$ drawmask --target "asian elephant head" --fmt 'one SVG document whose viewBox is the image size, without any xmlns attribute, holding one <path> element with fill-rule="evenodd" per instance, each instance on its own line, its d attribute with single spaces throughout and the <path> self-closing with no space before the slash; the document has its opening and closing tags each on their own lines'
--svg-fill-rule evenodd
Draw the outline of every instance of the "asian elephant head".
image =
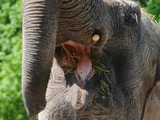
<svg viewBox="0 0 160 120">
<path fill-rule="evenodd" d="M 157 120 L 160 118 L 160 47 L 160 30 L 155 21 L 150 18 L 148 14 L 143 11 L 135 2 L 124 0 L 23 0 L 23 51 L 22 88 L 24 103 L 28 114 L 31 119 L 35 117 L 40 112 L 40 120 L 62 120 L 66 119 L 91 120 L 150 120 L 152 119 Z"/>
</svg>

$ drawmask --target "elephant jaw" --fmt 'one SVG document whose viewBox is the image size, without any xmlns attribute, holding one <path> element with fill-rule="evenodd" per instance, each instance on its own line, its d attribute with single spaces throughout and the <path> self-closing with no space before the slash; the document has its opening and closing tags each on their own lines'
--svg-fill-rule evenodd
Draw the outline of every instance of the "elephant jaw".
<svg viewBox="0 0 160 120">
<path fill-rule="evenodd" d="M 65 67 L 63 66 L 68 67 L 73 67 L 73 65 L 75 69 L 74 72 L 75 75 L 77 80 L 77 84 L 81 86 L 82 87 L 85 83 L 87 81 L 91 79 L 91 78 L 95 73 L 95 71 L 92 66 L 92 62 L 90 57 L 91 53 L 91 47 L 89 46 L 84 46 L 80 44 L 78 44 L 72 41 L 68 41 L 62 44 L 62 48 L 60 49 L 63 49 L 63 56 L 61 56 L 61 58 L 63 62 L 62 63 L 60 59 L 59 58 L 58 63 L 61 65 L 59 66 Z M 56 55 L 58 59 L 58 54 L 56 54 Z"/>
</svg>

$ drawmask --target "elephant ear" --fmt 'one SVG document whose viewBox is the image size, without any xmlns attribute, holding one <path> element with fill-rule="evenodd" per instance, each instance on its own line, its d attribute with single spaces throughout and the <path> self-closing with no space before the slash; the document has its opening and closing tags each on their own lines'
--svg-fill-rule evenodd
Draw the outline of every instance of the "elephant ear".
<svg viewBox="0 0 160 120">
<path fill-rule="evenodd" d="M 158 47 L 158 54 L 157 57 L 158 55 L 157 62 L 157 69 L 156 73 L 155 82 L 156 82 L 160 81 L 160 28 L 157 24 L 157 27 L 155 27 L 157 36 L 156 38 L 158 39 L 156 39 Z"/>
<path fill-rule="evenodd" d="M 156 73 L 155 81 L 159 81 L 158 80 L 160 81 L 160 28 L 156 21 L 157 20 L 155 20 L 149 16 L 152 16 L 150 15 L 143 10 L 142 9 L 141 20 L 141 31 L 144 41 L 149 44 L 152 53 L 156 55 L 157 58 L 155 63 L 157 64 L 157 68 Z"/>
<path fill-rule="evenodd" d="M 159 43 L 158 52 L 158 60 L 157 65 L 156 78 L 155 77 L 156 81 L 160 81 L 160 44 Z M 159 36 L 159 41 L 160 43 L 160 41 L 160 37 Z M 158 34 L 160 35 L 160 33 Z"/>
<path fill-rule="evenodd" d="M 153 86 L 148 93 L 147 97 L 145 103 L 146 101 L 145 107 L 143 108 L 145 108 L 143 112 L 144 112 L 143 116 L 145 117 L 142 119 L 146 120 L 150 120 L 154 119 L 155 120 L 159 120 L 160 118 L 160 30 L 158 27 L 157 31 L 158 29 L 157 33 L 159 33 L 159 36 L 157 40 L 158 46 L 158 54 L 157 63 L 157 67 L 155 79 L 155 82 Z"/>
<path fill-rule="evenodd" d="M 156 84 L 149 92 L 145 102 L 146 102 L 143 113 L 143 119 L 146 120 L 150 120 L 154 119 L 155 120 L 159 120 L 160 118 L 160 82 L 159 80 Z"/>
<path fill-rule="evenodd" d="M 46 90 L 50 74 L 51 67 L 52 65 L 55 47 L 56 41 L 57 26 L 58 22 L 57 18 L 58 18 L 61 0 L 23 0 L 23 4 L 22 8 L 23 12 L 23 43 L 22 74 L 22 90 L 24 103 L 28 114 L 30 118 L 34 118 L 37 114 L 45 108 L 46 102 L 45 98 Z"/>
<path fill-rule="evenodd" d="M 156 55 L 156 60 L 152 63 L 156 63 L 152 65 L 157 65 L 156 69 L 155 78 L 154 82 L 152 86 L 148 92 L 146 97 L 145 102 L 142 118 L 140 119 L 149 120 L 153 120 L 151 119 L 158 120 L 160 119 L 160 28 L 157 24 L 157 22 L 150 17 L 149 16 L 148 14 L 143 11 L 142 14 L 142 36 L 144 36 L 145 42 L 147 42 L 151 47 L 151 52 Z"/>
</svg>

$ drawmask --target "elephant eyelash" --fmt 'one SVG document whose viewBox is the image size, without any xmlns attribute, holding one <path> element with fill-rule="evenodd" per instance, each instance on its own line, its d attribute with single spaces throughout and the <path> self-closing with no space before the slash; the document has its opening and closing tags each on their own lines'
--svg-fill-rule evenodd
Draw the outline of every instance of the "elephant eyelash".
<svg viewBox="0 0 160 120">
<path fill-rule="evenodd" d="M 125 23 L 127 26 L 132 25 L 138 24 L 138 17 L 137 13 L 132 13 L 130 14 L 126 14 L 125 17 Z"/>
</svg>

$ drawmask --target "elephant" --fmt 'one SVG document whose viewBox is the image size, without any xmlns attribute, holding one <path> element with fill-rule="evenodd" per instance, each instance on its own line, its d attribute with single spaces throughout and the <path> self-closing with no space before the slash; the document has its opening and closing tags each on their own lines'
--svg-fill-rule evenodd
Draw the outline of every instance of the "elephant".
<svg viewBox="0 0 160 120">
<path fill-rule="evenodd" d="M 39 114 L 39 120 L 72 120 L 83 120 L 160 120 L 160 29 L 154 19 L 146 12 L 135 2 L 127 0 L 23 0 L 22 4 L 23 36 L 22 75 L 22 91 L 24 104 L 29 118 L 32 120 Z"/>
</svg>

